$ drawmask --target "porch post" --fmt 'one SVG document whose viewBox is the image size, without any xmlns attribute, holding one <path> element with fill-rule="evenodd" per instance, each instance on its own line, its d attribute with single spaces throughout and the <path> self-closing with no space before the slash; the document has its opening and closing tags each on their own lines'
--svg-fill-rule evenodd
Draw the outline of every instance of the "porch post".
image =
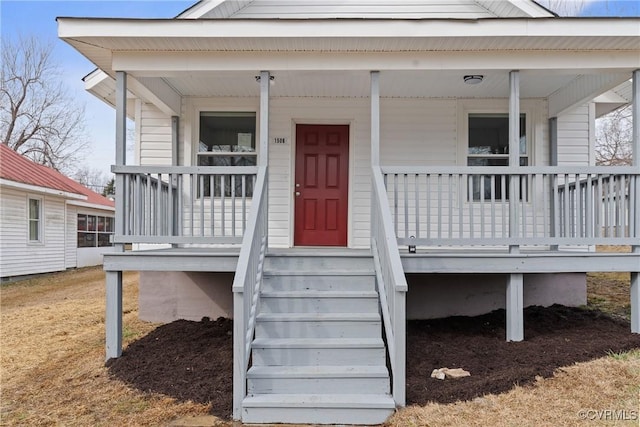
<svg viewBox="0 0 640 427">
<path fill-rule="evenodd" d="M 522 341 L 524 337 L 523 304 L 523 274 L 519 273 L 511 273 L 507 280 L 506 303 L 506 337 L 507 341 Z"/>
<path fill-rule="evenodd" d="M 122 271 L 106 271 L 106 307 L 105 324 L 106 346 L 106 360 L 120 357 L 122 352 Z"/>
<path fill-rule="evenodd" d="M 116 150 L 115 165 L 121 166 L 126 164 L 126 118 L 127 76 L 126 72 L 120 71 L 116 71 L 116 92 L 115 96 L 116 106 L 116 140 L 115 142 Z M 116 190 L 115 199 L 116 214 L 115 221 L 115 235 L 125 235 L 124 184 L 124 176 L 120 174 L 116 174 L 115 181 Z M 124 251 L 124 244 L 116 244 L 116 251 Z"/>
<path fill-rule="evenodd" d="M 106 271 L 106 300 L 105 323 L 106 359 L 120 357 L 122 350 L 122 271 Z M 116 91 L 115 95 L 116 107 L 116 134 L 115 143 L 116 149 L 115 164 L 119 166 L 126 164 L 126 116 L 127 80 L 126 72 L 116 70 Z M 125 235 L 124 182 L 124 176 L 116 173 L 115 182 L 115 235 Z M 124 244 L 119 243 L 114 245 L 115 252 L 124 252 Z"/>
<path fill-rule="evenodd" d="M 519 198 L 520 176 L 514 173 L 520 168 L 520 102 L 519 71 L 515 70 L 509 73 L 510 90 L 509 105 L 509 207 L 509 237 L 519 237 Z M 508 276 L 506 290 L 506 341 L 522 341 L 524 337 L 523 304 L 523 273 L 513 273 Z M 512 243 L 509 247 L 509 253 L 519 253 L 519 245 Z"/>
<path fill-rule="evenodd" d="M 172 116 L 171 119 L 172 133 L 171 137 L 172 143 L 172 166 L 178 166 L 179 160 L 179 116 Z M 178 235 L 178 197 L 170 197 L 170 202 L 172 202 L 173 206 L 171 206 L 172 212 L 172 216 L 170 222 L 172 227 L 171 232 L 174 235 Z M 175 177 L 169 181 L 170 187 L 168 191 L 173 193 L 173 187 L 177 185 L 177 177 Z M 171 247 L 178 247 L 178 244 L 172 244 Z"/>
<path fill-rule="evenodd" d="M 549 128 L 549 139 L 550 148 L 549 166 L 558 166 L 558 121 L 557 117 L 553 117 L 548 120 Z M 550 214 L 549 228 L 551 238 L 552 237 L 558 237 L 558 230 L 555 228 L 560 224 L 556 221 L 558 208 L 555 204 L 555 199 L 553 196 L 554 187 L 553 180 L 551 177 L 549 184 L 550 206 L 549 216 Z M 559 245 L 550 245 L 550 250 L 554 251 L 558 249 Z"/>
<path fill-rule="evenodd" d="M 633 71 L 632 94 L 632 119 L 633 133 L 632 164 L 638 169 L 640 169 L 640 70 Z M 640 271 L 631 272 L 631 288 L 630 292 L 631 300 L 631 329 L 633 333 L 640 333 Z M 630 189 L 634 189 L 634 194 L 630 196 L 630 201 L 634 200 L 634 206 L 629 207 L 635 212 L 634 225 L 635 237 L 640 236 L 640 179 L 636 176 L 634 182 L 635 185 L 630 186 Z M 640 245 L 633 245 L 632 248 L 633 253 L 640 254 Z"/>
<path fill-rule="evenodd" d="M 370 116 L 371 124 L 371 163 L 373 167 L 380 167 L 380 101 L 379 78 L 379 71 L 371 71 L 370 78 L 371 118 Z"/>
<path fill-rule="evenodd" d="M 518 237 L 519 233 L 519 219 L 518 215 L 519 193 L 519 176 L 514 173 L 519 167 L 520 157 L 519 149 L 520 147 L 520 118 L 519 71 L 511 71 L 509 75 L 510 88 L 509 107 L 509 168 L 510 172 L 509 189 L 509 237 Z M 518 245 L 510 245 L 510 252 L 517 253 L 519 250 Z"/>
<path fill-rule="evenodd" d="M 270 81 L 271 77 L 269 71 L 261 71 L 260 76 L 260 141 L 259 166 L 268 166 L 268 158 L 269 126 L 269 109 Z"/>
</svg>

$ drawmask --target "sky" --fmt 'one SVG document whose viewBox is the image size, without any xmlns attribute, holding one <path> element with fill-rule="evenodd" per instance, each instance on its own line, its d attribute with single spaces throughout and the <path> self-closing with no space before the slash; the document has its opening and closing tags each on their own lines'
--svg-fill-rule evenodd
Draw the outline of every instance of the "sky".
<svg viewBox="0 0 640 427">
<path fill-rule="evenodd" d="M 84 90 L 84 85 L 81 79 L 95 68 L 88 60 L 64 42 L 58 39 L 56 17 L 60 16 L 73 17 L 118 17 L 141 18 L 172 18 L 196 2 L 196 0 L 70 0 L 65 1 L 51 0 L 0 0 L 0 37 L 35 36 L 54 45 L 55 56 L 65 76 L 65 83 L 74 98 L 85 106 L 86 116 L 85 124 L 91 140 L 91 152 L 86 158 L 86 166 L 103 172 L 105 176 L 110 176 L 110 166 L 115 161 L 115 113 L 113 108 L 94 97 Z M 569 11 L 576 9 L 562 4 L 576 1 L 584 5 L 580 16 L 640 16 L 640 0 L 540 0 L 541 3 L 564 6 L 564 10 Z M 133 157 L 130 152 L 127 157 Z"/>
</svg>

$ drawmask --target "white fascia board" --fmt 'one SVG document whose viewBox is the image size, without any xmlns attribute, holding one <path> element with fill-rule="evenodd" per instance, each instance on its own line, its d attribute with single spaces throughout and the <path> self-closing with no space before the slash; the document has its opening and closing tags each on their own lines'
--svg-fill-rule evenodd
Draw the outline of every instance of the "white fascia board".
<svg viewBox="0 0 640 427">
<path fill-rule="evenodd" d="M 66 192 L 61 190 L 53 189 L 45 187 L 22 183 L 1 178 L 0 179 L 0 186 L 3 186 L 29 192 L 45 194 L 49 195 L 58 196 L 70 199 L 87 200 L 86 196 L 81 194 Z"/>
<path fill-rule="evenodd" d="M 552 94 L 548 98 L 548 111 L 549 117 L 557 117 L 587 102 L 591 101 L 596 97 L 610 90 L 619 85 L 629 78 L 629 74 L 601 74 L 597 75 L 583 75 L 579 76 L 567 85 Z"/>
<path fill-rule="evenodd" d="M 514 50 L 505 52 L 478 51 L 466 52 L 366 52 L 122 52 L 114 53 L 113 66 L 118 69 L 126 69 L 139 75 L 154 76 L 179 76 L 185 72 L 193 73 L 215 71 L 254 71 L 264 69 L 276 72 L 285 70 L 294 71 L 406 70 L 467 70 L 471 69 L 494 70 L 564 70 L 568 72 L 581 73 L 588 69 L 590 73 L 606 72 L 627 73 L 628 79 L 634 69 L 640 68 L 640 56 L 626 51 L 599 51 L 591 52 L 569 51 L 533 51 Z"/>
<path fill-rule="evenodd" d="M 285 38 L 314 38 L 318 39 L 339 37 L 358 38 L 415 38 L 420 37 L 435 38 L 440 37 L 463 38 L 486 37 L 591 37 L 640 37 L 640 18 L 506 18 L 471 20 L 356 20 L 352 19 L 326 20 L 220 19 L 194 20 L 165 20 L 82 18 L 58 18 L 58 36 L 63 39 L 76 39 L 88 42 L 101 43 L 94 38 L 114 39 L 129 38 L 141 40 L 148 38 L 191 38 L 195 39 L 208 38 Z M 104 43 L 103 48 L 109 49 L 108 43 Z"/>
<path fill-rule="evenodd" d="M 196 19 L 206 14 L 224 2 L 226 0 L 201 0 L 177 16 L 176 19 Z"/>
<path fill-rule="evenodd" d="M 115 207 L 108 206 L 97 204 L 78 201 L 67 201 L 67 204 L 70 205 L 87 208 L 112 212 L 115 212 Z"/>
</svg>

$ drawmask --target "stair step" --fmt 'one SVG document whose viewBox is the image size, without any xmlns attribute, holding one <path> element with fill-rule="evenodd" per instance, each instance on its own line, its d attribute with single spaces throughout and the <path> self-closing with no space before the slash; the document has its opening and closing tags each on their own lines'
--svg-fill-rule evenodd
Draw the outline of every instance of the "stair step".
<svg viewBox="0 0 640 427">
<path fill-rule="evenodd" d="M 310 313 L 314 312 L 335 313 L 345 312 L 378 313 L 378 302 L 377 293 L 373 291 L 317 291 L 307 290 L 305 291 L 270 291 L 261 293 L 261 303 L 260 310 L 264 313 L 281 313 L 285 312 L 296 313 Z"/>
<path fill-rule="evenodd" d="M 356 378 L 368 377 L 385 378 L 389 377 L 388 369 L 384 366 L 369 366 L 354 365 L 350 366 L 253 366 L 249 369 L 247 377 L 250 378 L 341 378 L 345 377 Z"/>
<path fill-rule="evenodd" d="M 266 257 L 265 264 L 265 270 L 270 271 L 275 270 L 275 271 L 288 269 L 313 271 L 332 270 L 348 270 L 352 268 L 369 269 L 373 269 L 373 260 L 371 255 L 367 255 L 359 254 L 349 255 L 349 252 L 331 254 L 320 250 L 316 254 L 298 255 L 288 255 L 281 256 L 270 254 Z"/>
<path fill-rule="evenodd" d="M 377 312 L 373 313 L 361 313 L 355 312 L 357 313 L 262 313 L 257 316 L 257 320 L 263 322 L 320 322 L 361 321 L 365 322 L 370 321 L 380 321 L 380 316 Z"/>
<path fill-rule="evenodd" d="M 294 291 L 305 290 L 328 291 L 375 291 L 375 277 L 372 271 L 343 271 L 333 275 L 331 271 L 315 272 L 309 272 L 291 271 L 282 271 L 278 272 L 265 272 L 263 279 L 263 291 Z"/>
<path fill-rule="evenodd" d="M 393 400 L 389 395 L 363 394 L 261 394 L 263 395 L 248 396 L 243 401 L 243 413 L 242 420 L 246 423 L 295 423 L 328 424 L 382 424 L 393 412 L 396 406 Z"/>
<path fill-rule="evenodd" d="M 360 337 L 367 338 L 381 337 L 381 319 L 377 311 L 370 313 L 262 313 L 257 316 L 255 333 L 257 338 L 356 338 Z"/>
<path fill-rule="evenodd" d="M 265 266 L 264 273 L 265 276 L 302 276 L 311 280 L 315 277 L 329 276 L 334 278 L 344 276 L 358 276 L 362 275 L 367 276 L 372 276 L 376 273 L 374 269 L 363 268 L 345 269 L 344 270 L 328 269 L 321 270 L 317 269 L 290 269 L 292 268 L 284 269 L 271 269 Z"/>
<path fill-rule="evenodd" d="M 389 375 L 386 366 L 253 366 L 247 374 L 248 394 L 303 394 L 307 393 L 320 394 L 351 393 L 378 394 L 387 394 L 390 390 Z"/>
<path fill-rule="evenodd" d="M 277 366 L 318 366 L 322 365 L 341 366 L 349 365 L 384 366 L 385 362 L 385 350 L 383 341 L 379 338 L 331 338 L 327 339 L 301 338 L 270 339 L 265 338 L 258 338 L 253 341 L 252 348 L 253 366 L 260 366 L 268 365 Z"/>
</svg>

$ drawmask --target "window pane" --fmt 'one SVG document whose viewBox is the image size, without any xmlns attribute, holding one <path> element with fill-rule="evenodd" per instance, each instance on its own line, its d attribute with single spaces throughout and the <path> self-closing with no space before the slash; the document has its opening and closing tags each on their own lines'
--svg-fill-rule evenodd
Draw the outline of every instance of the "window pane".
<svg viewBox="0 0 640 427">
<path fill-rule="evenodd" d="M 78 233 L 78 247 L 95 247 L 96 245 L 96 233 L 92 233 L 80 232 L 82 233 Z"/>
<path fill-rule="evenodd" d="M 208 112 L 202 112 L 200 115 L 200 138 L 198 152 L 255 152 L 256 114 L 253 112 L 230 112 L 226 113 Z"/>
<path fill-rule="evenodd" d="M 86 231 L 87 229 L 87 215 L 82 214 L 78 214 L 78 218 L 77 227 L 78 231 Z"/>
<path fill-rule="evenodd" d="M 114 218 L 110 217 L 107 217 L 106 220 L 106 231 L 112 233 L 113 233 L 114 229 Z"/>
<path fill-rule="evenodd" d="M 29 199 L 29 219 L 39 219 L 40 217 L 40 200 L 34 199 Z"/>
<path fill-rule="evenodd" d="M 97 223 L 96 217 L 94 216 L 88 216 L 87 226 L 87 230 L 90 231 L 96 231 Z"/>
<path fill-rule="evenodd" d="M 111 246 L 110 239 L 111 233 L 98 233 L 98 246 L 103 247 L 107 246 Z"/>
<path fill-rule="evenodd" d="M 509 138 L 509 119 L 508 114 L 470 114 L 468 120 L 469 143 L 468 154 L 508 154 Z M 520 154 L 526 154 L 527 150 L 526 135 L 526 119 L 524 114 L 520 115 Z"/>
<path fill-rule="evenodd" d="M 106 231 L 106 218 L 101 216 L 100 216 L 98 218 L 97 216 L 98 226 L 98 231 Z"/>
<path fill-rule="evenodd" d="M 39 233 L 39 221 L 37 220 L 30 220 L 29 223 L 29 240 L 32 241 L 38 241 L 40 240 Z"/>
</svg>

